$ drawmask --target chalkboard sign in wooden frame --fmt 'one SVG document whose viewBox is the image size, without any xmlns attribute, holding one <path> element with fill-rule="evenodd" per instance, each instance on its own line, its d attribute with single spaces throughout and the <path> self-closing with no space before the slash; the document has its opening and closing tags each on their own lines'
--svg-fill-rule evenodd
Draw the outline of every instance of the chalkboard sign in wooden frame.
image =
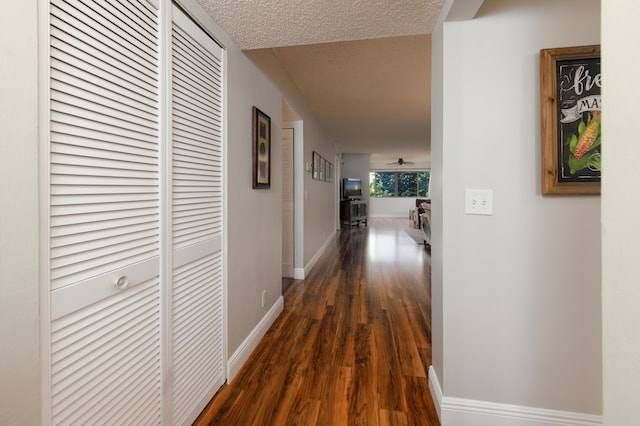
<svg viewBox="0 0 640 426">
<path fill-rule="evenodd" d="M 601 128 L 600 124 L 601 102 L 600 45 L 547 49 L 540 50 L 541 117 L 542 173 L 542 195 L 563 194 L 600 194 L 601 168 Z"/>
</svg>

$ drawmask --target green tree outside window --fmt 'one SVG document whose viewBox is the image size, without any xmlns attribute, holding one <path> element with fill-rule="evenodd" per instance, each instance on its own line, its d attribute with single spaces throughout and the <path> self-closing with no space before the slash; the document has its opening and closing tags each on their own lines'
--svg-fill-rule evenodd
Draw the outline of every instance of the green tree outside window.
<svg viewBox="0 0 640 426">
<path fill-rule="evenodd" d="M 430 171 L 422 171 L 418 172 L 370 172 L 370 183 L 369 192 L 371 197 L 428 197 L 429 189 Z"/>
</svg>

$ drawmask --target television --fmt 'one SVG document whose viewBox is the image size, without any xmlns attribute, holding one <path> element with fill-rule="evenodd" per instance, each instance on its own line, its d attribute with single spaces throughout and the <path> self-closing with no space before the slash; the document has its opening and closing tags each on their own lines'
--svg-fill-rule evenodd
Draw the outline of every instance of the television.
<svg viewBox="0 0 640 426">
<path fill-rule="evenodd" d="M 362 197 L 362 186 L 361 179 L 355 178 L 343 178 L 342 185 L 342 199 L 356 199 Z"/>
</svg>

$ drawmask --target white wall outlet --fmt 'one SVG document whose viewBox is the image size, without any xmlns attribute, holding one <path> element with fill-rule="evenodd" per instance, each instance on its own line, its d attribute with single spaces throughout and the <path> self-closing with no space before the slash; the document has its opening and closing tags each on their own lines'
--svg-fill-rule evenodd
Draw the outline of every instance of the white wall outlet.
<svg viewBox="0 0 640 426">
<path fill-rule="evenodd" d="M 465 214 L 478 215 L 493 215 L 493 189 L 465 189 Z"/>
<path fill-rule="evenodd" d="M 264 308 L 266 306 L 267 300 L 267 292 L 266 290 L 262 292 L 261 302 L 261 306 Z"/>
</svg>

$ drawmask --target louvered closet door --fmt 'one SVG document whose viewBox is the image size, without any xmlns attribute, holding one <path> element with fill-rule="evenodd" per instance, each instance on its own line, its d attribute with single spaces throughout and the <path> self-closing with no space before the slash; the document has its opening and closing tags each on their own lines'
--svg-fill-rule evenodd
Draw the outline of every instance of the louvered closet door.
<svg viewBox="0 0 640 426">
<path fill-rule="evenodd" d="M 50 81 L 49 268 L 51 331 L 50 340 L 50 407 L 53 424 L 158 424 L 161 420 L 159 241 L 159 191 L 158 10 L 145 0 L 77 1 L 52 0 L 50 4 Z"/>
<path fill-rule="evenodd" d="M 222 50 L 207 34 L 174 7 L 174 15 L 172 51 L 173 56 L 172 129 L 172 245 L 173 251 L 172 320 L 173 424 L 190 424 L 224 382 L 222 308 Z"/>
</svg>

